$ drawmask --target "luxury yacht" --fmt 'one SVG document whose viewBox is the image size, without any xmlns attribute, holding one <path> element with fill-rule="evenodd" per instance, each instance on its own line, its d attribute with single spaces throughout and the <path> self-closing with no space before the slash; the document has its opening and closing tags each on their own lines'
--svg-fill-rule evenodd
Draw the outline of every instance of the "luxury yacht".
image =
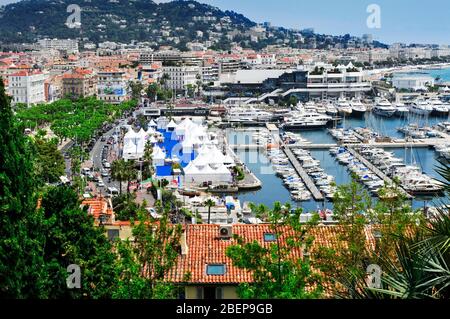
<svg viewBox="0 0 450 319">
<path fill-rule="evenodd" d="M 396 110 L 395 115 L 398 116 L 405 116 L 409 113 L 409 109 L 404 103 L 400 102 L 396 103 L 395 106 Z"/>
<path fill-rule="evenodd" d="M 415 114 L 427 116 L 433 111 L 433 107 L 426 101 L 422 99 L 418 99 L 414 101 L 411 106 L 410 111 L 411 112 Z"/>
<path fill-rule="evenodd" d="M 229 122 L 236 122 L 240 123 L 245 122 L 259 122 L 270 121 L 273 117 L 272 113 L 253 108 L 242 108 L 236 107 L 228 110 L 226 118 Z"/>
<path fill-rule="evenodd" d="M 449 110 L 448 108 L 439 98 L 435 97 L 431 99 L 430 98 L 429 103 L 433 109 L 432 112 L 432 114 L 439 116 L 446 116 L 449 114 Z"/>
<path fill-rule="evenodd" d="M 346 115 L 348 115 L 352 114 L 353 111 L 352 108 L 349 103 L 345 98 L 339 98 L 335 105 L 339 113 Z"/>
<path fill-rule="evenodd" d="M 330 115 L 331 116 L 336 117 L 338 115 L 338 111 L 336 107 L 332 103 L 328 101 L 324 106 L 326 110 L 326 114 Z"/>
<path fill-rule="evenodd" d="M 330 116 L 322 114 L 311 112 L 292 112 L 290 117 L 286 118 L 288 119 L 280 126 L 284 129 L 304 129 L 325 127 L 332 119 Z"/>
<path fill-rule="evenodd" d="M 389 101 L 385 99 L 382 99 L 375 103 L 375 104 L 373 108 L 373 112 L 378 115 L 381 116 L 387 117 L 391 117 L 395 114 L 396 110 L 396 108 L 392 106 L 392 105 Z"/>
<path fill-rule="evenodd" d="M 350 102 L 350 106 L 352 110 L 352 115 L 362 117 L 366 113 L 367 109 L 365 105 L 359 100 L 358 99 L 354 99 Z"/>
</svg>

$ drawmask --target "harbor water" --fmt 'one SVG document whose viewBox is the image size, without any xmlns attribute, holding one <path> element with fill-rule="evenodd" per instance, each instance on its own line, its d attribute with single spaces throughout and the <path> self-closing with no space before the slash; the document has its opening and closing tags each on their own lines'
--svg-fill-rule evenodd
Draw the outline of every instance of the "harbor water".
<svg viewBox="0 0 450 319">
<path fill-rule="evenodd" d="M 278 201 L 282 203 L 290 202 L 293 207 L 301 207 L 306 211 L 310 211 L 325 207 L 332 209 L 333 205 L 330 201 L 318 202 L 312 200 L 305 202 L 292 202 L 290 193 L 284 186 L 281 179 L 275 175 L 270 162 L 263 151 L 251 150 L 240 150 L 235 152 L 245 165 L 254 172 L 263 184 L 262 189 L 252 192 L 238 194 L 238 198 L 243 202 L 252 202 L 256 204 L 263 204 L 271 207 L 274 202 Z M 424 119 L 411 117 L 407 118 L 382 118 L 368 113 L 365 118 L 349 118 L 342 122 L 339 127 L 351 128 L 366 127 L 384 136 L 389 136 L 395 138 L 404 138 L 404 134 L 397 129 L 411 123 L 432 126 L 446 119 L 431 117 Z M 437 156 L 433 149 L 425 148 L 400 148 L 391 150 L 397 157 L 403 159 L 405 163 L 417 165 L 422 168 L 423 172 L 436 179 L 443 180 L 436 170 L 438 165 Z M 339 164 L 326 148 L 322 150 L 311 150 L 311 156 L 320 161 L 320 165 L 327 174 L 334 176 L 337 185 L 347 184 L 352 181 L 349 172 L 345 166 Z M 332 144 L 336 142 L 326 129 L 319 129 L 299 132 L 301 136 L 314 144 Z M 228 131 L 228 140 L 230 144 L 239 145 L 256 144 L 252 139 L 253 131 Z M 426 205 L 437 205 L 440 198 L 422 197 L 416 197 L 412 202 L 414 208 L 420 208 Z"/>
</svg>

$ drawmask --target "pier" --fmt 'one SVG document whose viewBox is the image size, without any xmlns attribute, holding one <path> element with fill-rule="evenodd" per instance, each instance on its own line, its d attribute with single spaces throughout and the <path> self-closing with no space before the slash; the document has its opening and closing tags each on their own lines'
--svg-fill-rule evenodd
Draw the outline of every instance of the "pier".
<svg viewBox="0 0 450 319">
<path fill-rule="evenodd" d="M 389 185 L 393 185 L 394 183 L 392 179 L 390 178 L 360 154 L 353 148 L 351 147 L 347 147 L 348 152 L 351 154 L 367 167 L 370 170 L 380 178 L 386 183 Z M 410 199 L 413 198 L 410 194 L 405 191 L 401 186 L 400 189 L 405 196 Z"/>
<path fill-rule="evenodd" d="M 286 147 L 282 147 L 283 150 L 286 155 L 297 172 L 304 182 L 316 201 L 323 201 L 324 197 L 311 178 L 306 172 L 300 164 L 296 157 L 295 156 L 292 152 L 290 148 Z"/>
</svg>

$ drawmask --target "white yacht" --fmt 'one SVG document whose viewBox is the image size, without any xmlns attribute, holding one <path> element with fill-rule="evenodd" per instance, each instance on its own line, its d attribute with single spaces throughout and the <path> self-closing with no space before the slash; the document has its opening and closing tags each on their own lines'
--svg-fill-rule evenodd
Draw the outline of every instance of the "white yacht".
<svg viewBox="0 0 450 319">
<path fill-rule="evenodd" d="M 367 110 L 366 106 L 358 99 L 354 99 L 349 102 L 352 111 L 352 115 L 357 116 L 364 116 Z"/>
<path fill-rule="evenodd" d="M 388 100 L 384 99 L 381 99 L 377 102 L 376 102 L 373 108 L 374 115 L 375 114 L 376 114 L 380 116 L 388 117 L 392 117 L 395 113 L 396 112 L 396 108 L 392 106 L 392 105 Z"/>
<path fill-rule="evenodd" d="M 349 103 L 345 98 L 339 98 L 335 105 L 339 113 L 346 115 L 348 115 L 352 114 L 353 111 L 352 108 Z"/>
<path fill-rule="evenodd" d="M 416 99 L 412 104 L 409 111 L 415 114 L 427 116 L 433 111 L 433 107 L 426 101 L 422 99 Z"/>
<path fill-rule="evenodd" d="M 253 108 L 252 107 L 248 108 L 235 107 L 230 109 L 229 108 L 226 118 L 229 122 L 241 123 L 252 122 L 259 122 L 270 121 L 273 117 L 272 113 Z"/>
<path fill-rule="evenodd" d="M 324 106 L 326 110 L 326 114 L 330 115 L 331 116 L 336 117 L 338 115 L 338 111 L 336 107 L 332 103 L 328 101 Z"/>
<path fill-rule="evenodd" d="M 439 116 L 447 116 L 449 112 L 449 110 L 447 106 L 437 97 L 435 97 L 431 99 L 430 98 L 429 103 L 433 109 L 432 114 Z"/>
<path fill-rule="evenodd" d="M 322 114 L 311 112 L 292 112 L 286 120 L 281 126 L 284 129 L 301 129 L 318 128 L 325 127 L 332 119 L 330 116 Z"/>
<path fill-rule="evenodd" d="M 400 102 L 396 103 L 395 106 L 396 110 L 395 115 L 398 116 L 404 116 L 408 114 L 409 113 L 409 109 L 404 103 Z"/>
</svg>

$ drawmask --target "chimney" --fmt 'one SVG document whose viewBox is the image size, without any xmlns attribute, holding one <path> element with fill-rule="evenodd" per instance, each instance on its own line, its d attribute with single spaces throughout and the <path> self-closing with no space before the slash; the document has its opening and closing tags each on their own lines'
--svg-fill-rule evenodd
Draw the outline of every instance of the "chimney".
<svg viewBox="0 0 450 319">
<path fill-rule="evenodd" d="M 186 227 L 183 231 L 181 235 L 180 241 L 181 247 L 181 251 L 182 255 L 187 255 L 188 251 L 187 238 L 187 229 L 189 226 L 190 225 L 186 225 Z"/>
</svg>

